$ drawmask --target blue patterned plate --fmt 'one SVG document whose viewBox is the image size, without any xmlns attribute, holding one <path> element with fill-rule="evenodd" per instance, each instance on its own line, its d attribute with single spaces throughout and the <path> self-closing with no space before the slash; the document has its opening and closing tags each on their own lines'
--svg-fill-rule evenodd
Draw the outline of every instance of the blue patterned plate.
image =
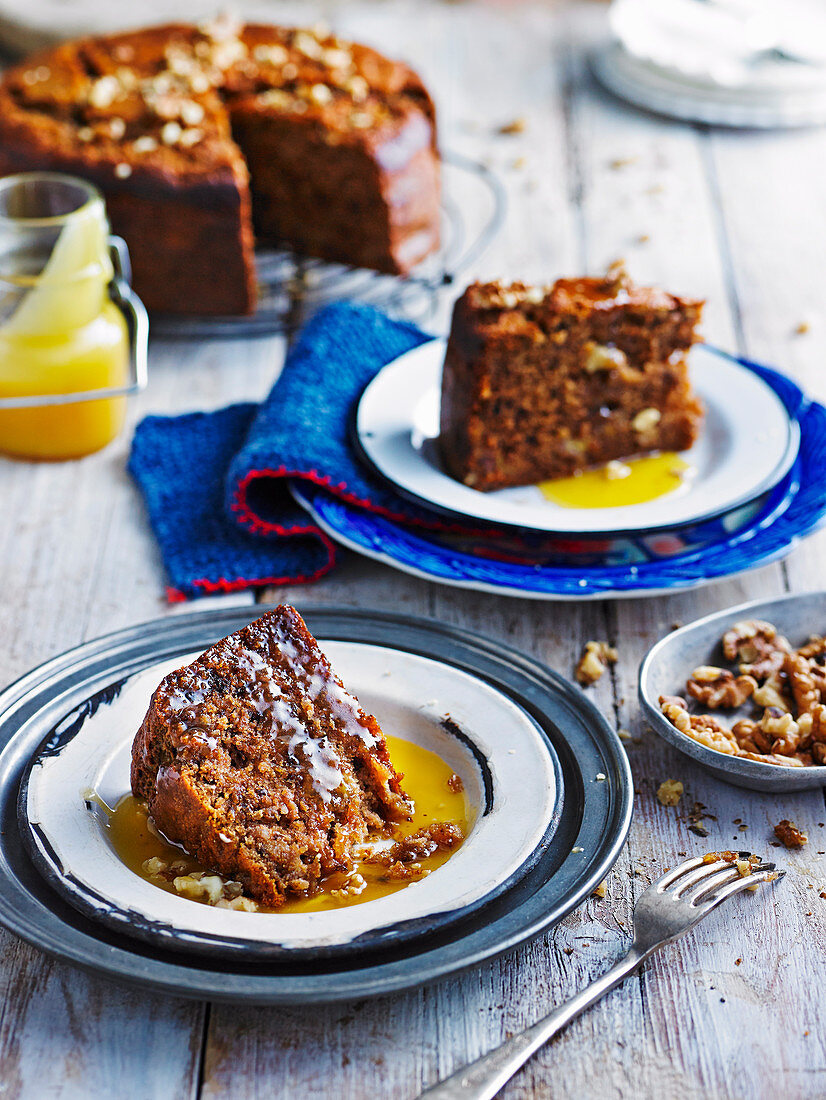
<svg viewBox="0 0 826 1100">
<path fill-rule="evenodd" d="M 515 539 L 507 554 L 499 542 L 468 547 L 444 538 L 424 537 L 398 525 L 343 504 L 321 491 L 294 484 L 293 493 L 324 530 L 341 544 L 403 571 L 450 585 L 520 597 L 555 600 L 651 595 L 696 587 L 762 566 L 786 556 L 798 541 L 822 526 L 826 517 L 826 407 L 808 401 L 796 385 L 777 372 L 744 360 L 739 360 L 771 386 L 800 425 L 801 441 L 797 458 L 782 482 L 755 505 L 700 526 L 691 540 L 684 531 L 623 539 L 583 540 L 555 544 L 555 552 L 544 557 L 528 539 Z"/>
</svg>

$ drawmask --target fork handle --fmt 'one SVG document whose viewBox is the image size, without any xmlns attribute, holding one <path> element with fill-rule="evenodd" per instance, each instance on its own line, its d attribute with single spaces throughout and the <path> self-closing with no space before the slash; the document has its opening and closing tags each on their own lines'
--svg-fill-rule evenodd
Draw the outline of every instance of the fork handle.
<svg viewBox="0 0 826 1100">
<path fill-rule="evenodd" d="M 536 1051 L 572 1020 L 620 983 L 652 953 L 653 949 L 642 951 L 633 946 L 630 951 L 604 974 L 548 1015 L 526 1030 L 514 1036 L 498 1047 L 422 1093 L 419 1100 L 491 1100 L 505 1084 Z"/>
</svg>

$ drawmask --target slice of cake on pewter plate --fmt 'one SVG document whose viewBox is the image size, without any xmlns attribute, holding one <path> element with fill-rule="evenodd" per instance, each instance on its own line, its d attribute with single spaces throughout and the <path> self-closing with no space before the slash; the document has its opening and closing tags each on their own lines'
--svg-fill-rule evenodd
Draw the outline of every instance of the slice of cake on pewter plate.
<svg viewBox="0 0 826 1100">
<path fill-rule="evenodd" d="M 496 283 L 472 284 L 456 303 L 443 372 L 441 405 L 440 450 L 450 475 L 478 490 L 491 490 L 569 476 L 592 466 L 653 451 L 682 451 L 694 444 L 702 419 L 702 407 L 690 386 L 685 356 L 693 343 L 703 303 L 676 297 L 659 289 L 636 287 L 619 265 L 602 278 L 561 279 L 549 287 Z"/>
<path fill-rule="evenodd" d="M 296 610 L 283 605 L 212 646 L 191 664 L 168 675 L 156 690 L 132 750 L 132 789 L 135 797 L 145 799 L 156 827 L 206 866 L 241 883 L 249 895 L 269 906 L 280 907 L 289 896 L 311 895 L 326 876 L 355 866 L 354 849 L 372 833 L 388 834 L 392 822 L 411 818 L 412 806 L 391 763 L 382 729 L 345 689 Z"/>
</svg>

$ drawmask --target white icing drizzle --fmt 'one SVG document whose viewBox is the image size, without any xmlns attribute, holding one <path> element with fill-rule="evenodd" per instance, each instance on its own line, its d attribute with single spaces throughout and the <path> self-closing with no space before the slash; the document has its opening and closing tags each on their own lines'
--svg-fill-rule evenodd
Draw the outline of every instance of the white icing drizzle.
<svg viewBox="0 0 826 1100">
<path fill-rule="evenodd" d="M 305 690 L 311 701 L 321 700 L 327 707 L 338 724 L 346 733 L 358 738 L 369 748 L 374 747 L 379 741 L 360 720 L 360 710 L 357 702 L 338 682 L 327 666 L 323 658 L 315 658 L 312 653 L 306 655 L 306 659 L 315 663 L 311 672 L 301 660 L 301 655 L 292 640 L 287 636 L 282 624 L 278 624 L 276 635 L 280 652 L 289 665 L 292 673 L 305 684 Z"/>
<path fill-rule="evenodd" d="M 315 739 L 304 735 L 294 734 L 288 742 L 288 750 L 294 755 L 300 750 L 309 769 L 314 789 L 326 804 L 331 801 L 333 793 L 343 782 L 343 775 L 338 758 L 326 737 Z"/>
<path fill-rule="evenodd" d="M 297 763 L 303 763 L 308 770 L 314 790 L 324 803 L 328 803 L 345 779 L 340 760 L 328 737 L 312 738 L 307 719 L 286 696 L 279 679 L 283 679 L 285 666 L 298 682 L 309 701 L 326 709 L 338 727 L 371 749 L 379 741 L 361 721 L 358 703 L 337 681 L 324 661 L 311 651 L 301 650 L 288 634 L 284 623 L 278 622 L 273 629 L 278 651 L 272 663 L 258 650 L 246 647 L 227 654 L 228 659 L 240 669 L 244 677 L 246 690 L 239 700 L 259 716 L 258 730 L 278 741 Z M 181 747 L 195 742 L 214 750 L 219 741 L 199 724 L 197 711 L 215 687 L 208 674 L 197 668 L 187 672 L 167 693 L 169 708 L 178 717 L 181 727 L 177 741 Z"/>
<path fill-rule="evenodd" d="M 356 701 L 333 676 L 324 677 L 315 672 L 311 680 L 309 694 L 312 699 L 323 698 L 333 715 L 346 732 L 357 737 L 369 748 L 378 744 L 378 740 L 359 719 L 359 707 Z"/>
<path fill-rule="evenodd" d="M 198 674 L 196 678 L 188 679 L 183 683 L 177 683 L 167 694 L 168 704 L 173 713 L 189 710 L 204 702 L 211 687 L 208 679 L 202 674 Z"/>
</svg>

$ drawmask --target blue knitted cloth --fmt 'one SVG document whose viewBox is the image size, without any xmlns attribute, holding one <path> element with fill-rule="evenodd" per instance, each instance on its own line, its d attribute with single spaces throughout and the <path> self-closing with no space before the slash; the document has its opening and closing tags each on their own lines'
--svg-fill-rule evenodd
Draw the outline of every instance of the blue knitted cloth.
<svg viewBox="0 0 826 1100">
<path fill-rule="evenodd" d="M 288 478 L 306 479 L 349 502 L 404 523 L 438 529 L 444 525 L 436 516 L 401 499 L 359 463 L 348 440 L 351 412 L 365 386 L 385 364 L 430 338 L 412 325 L 391 320 L 369 307 L 337 303 L 316 314 L 302 332 L 270 394 L 261 405 L 239 404 L 211 413 L 147 417 L 137 426 L 128 467 L 141 489 L 169 578 L 168 597 L 174 601 L 258 585 L 313 581 L 335 564 L 335 545 L 294 500 L 287 489 Z"/>
</svg>

